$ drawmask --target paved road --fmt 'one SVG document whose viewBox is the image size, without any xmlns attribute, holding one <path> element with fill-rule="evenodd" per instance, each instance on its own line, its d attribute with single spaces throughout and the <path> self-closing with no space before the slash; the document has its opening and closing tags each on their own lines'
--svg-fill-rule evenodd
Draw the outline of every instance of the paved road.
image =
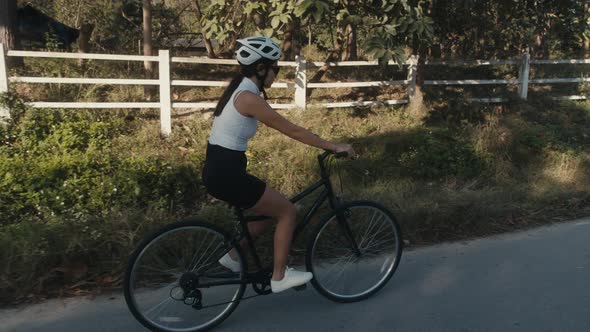
<svg viewBox="0 0 590 332">
<path fill-rule="evenodd" d="M 406 252 L 396 275 L 382 291 L 367 301 L 350 304 L 337 304 L 324 299 L 310 287 L 304 292 L 287 292 L 245 301 L 216 331 L 358 331 L 435 332 L 524 331 L 545 332 L 590 331 L 590 218 L 512 234 L 459 243 L 444 244 Z M 74 299 L 56 300 L 24 308 L 0 310 L 0 331 L 45 331 L 49 332 L 66 331 L 145 331 L 128 312 L 121 295 L 94 299 Z"/>
</svg>

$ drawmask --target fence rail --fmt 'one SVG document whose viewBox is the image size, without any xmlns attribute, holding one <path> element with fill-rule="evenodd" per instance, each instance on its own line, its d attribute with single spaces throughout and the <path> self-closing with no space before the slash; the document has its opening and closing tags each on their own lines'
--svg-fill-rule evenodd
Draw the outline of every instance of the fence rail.
<svg viewBox="0 0 590 332">
<path fill-rule="evenodd" d="M 160 50 L 158 56 L 47 52 L 7 50 L 0 43 L 0 93 L 9 91 L 9 84 L 29 83 L 36 84 L 98 84 L 121 85 L 150 85 L 159 86 L 160 102 L 50 102 L 36 101 L 28 103 L 36 108 L 160 108 L 161 133 L 165 136 L 171 135 L 171 117 L 172 109 L 190 108 L 207 109 L 214 108 L 217 103 L 207 102 L 171 102 L 171 89 L 178 86 L 201 87 L 223 87 L 228 85 L 228 81 L 184 80 L 171 79 L 171 64 L 180 63 L 218 65 L 238 65 L 237 60 L 221 59 L 211 59 L 204 57 L 171 57 L 168 50 Z M 382 105 L 396 105 L 408 103 L 415 96 L 418 58 L 413 56 L 406 62 L 400 64 L 389 60 L 388 65 L 403 66 L 407 72 L 407 80 L 351 82 L 307 83 L 307 69 L 325 66 L 336 67 L 359 66 L 376 66 L 380 64 L 376 61 L 318 62 L 309 62 L 299 56 L 296 61 L 278 61 L 279 66 L 288 67 L 295 67 L 295 80 L 291 82 L 274 82 L 271 88 L 295 89 L 293 104 L 270 104 L 274 109 L 305 109 L 309 106 L 317 106 L 327 108 Z M 16 57 L 82 59 L 116 61 L 158 62 L 159 74 L 158 79 L 69 78 L 43 77 L 8 77 L 7 57 Z M 519 77 L 515 79 L 474 79 L 452 80 L 425 80 L 424 85 L 438 86 L 461 85 L 517 85 L 519 94 L 522 99 L 527 99 L 529 84 L 554 84 L 590 82 L 590 78 L 583 77 L 571 78 L 529 79 L 530 65 L 575 64 L 590 64 L 590 59 L 549 60 L 532 59 L 526 53 L 520 59 L 500 60 L 449 61 L 424 61 L 427 66 L 466 66 L 519 65 Z M 377 101 L 357 101 L 322 103 L 309 105 L 307 101 L 307 89 L 350 88 L 395 86 L 407 86 L 407 98 Z M 506 98 L 476 98 L 472 101 L 491 103 L 505 102 Z M 559 96 L 556 99 L 585 100 L 588 96 Z M 0 117 L 9 117 L 8 110 L 0 108 Z"/>
<path fill-rule="evenodd" d="M 71 84 L 92 84 L 123 85 L 160 85 L 160 80 L 156 79 L 110 79 L 88 78 L 64 78 L 42 77 L 9 77 L 9 82 L 20 83 L 48 83 Z"/>
</svg>

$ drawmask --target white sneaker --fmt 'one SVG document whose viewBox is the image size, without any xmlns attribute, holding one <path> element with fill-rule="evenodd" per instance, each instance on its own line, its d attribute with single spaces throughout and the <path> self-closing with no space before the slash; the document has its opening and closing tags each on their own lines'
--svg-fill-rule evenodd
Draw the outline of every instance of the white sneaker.
<svg viewBox="0 0 590 332">
<path fill-rule="evenodd" d="M 281 281 L 276 281 L 271 279 L 271 289 L 273 293 L 281 292 L 287 289 L 305 284 L 313 278 L 313 274 L 310 272 L 298 271 L 287 267 L 285 271 L 284 277 Z"/>
<path fill-rule="evenodd" d="M 233 272 L 239 272 L 241 271 L 241 267 L 240 262 L 235 260 L 231 258 L 231 257 L 228 252 L 218 261 L 220 264 L 229 269 Z"/>
</svg>

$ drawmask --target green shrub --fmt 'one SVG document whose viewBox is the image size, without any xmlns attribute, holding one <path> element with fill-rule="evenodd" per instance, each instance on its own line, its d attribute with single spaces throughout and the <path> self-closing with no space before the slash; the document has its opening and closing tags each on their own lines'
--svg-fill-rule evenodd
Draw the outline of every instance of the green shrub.
<svg viewBox="0 0 590 332">
<path fill-rule="evenodd" d="M 427 130 L 421 130 L 411 137 L 406 151 L 402 152 L 399 158 L 399 162 L 410 176 L 434 179 L 447 176 L 455 176 L 467 178 L 477 176 L 482 172 L 484 164 L 475 153 L 470 145 L 451 136 L 449 132 L 445 131 Z"/>
<path fill-rule="evenodd" d="M 17 223 L 25 216 L 37 220 L 45 220 L 56 215 L 70 215 L 78 213 L 102 215 L 116 209 L 150 207 L 162 209 L 175 209 L 187 211 L 195 208 L 200 194 L 199 175 L 196 168 L 186 163 L 170 161 L 161 156 L 130 156 L 118 155 L 112 148 L 113 138 L 129 134 L 134 125 L 118 117 L 105 115 L 96 111 L 64 110 L 44 110 L 27 110 L 26 115 L 16 119 L 4 134 L 10 138 L 0 147 L 0 207 L 1 223 Z"/>
</svg>

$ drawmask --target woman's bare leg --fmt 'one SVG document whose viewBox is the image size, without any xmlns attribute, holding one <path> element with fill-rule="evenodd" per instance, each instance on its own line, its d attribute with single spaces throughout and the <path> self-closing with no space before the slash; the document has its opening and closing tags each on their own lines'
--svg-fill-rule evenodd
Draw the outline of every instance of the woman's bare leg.
<svg viewBox="0 0 590 332">
<path fill-rule="evenodd" d="M 274 223 L 274 219 L 269 219 L 248 223 L 248 229 L 251 236 L 253 240 L 254 240 L 263 233 L 263 232 L 270 224 Z M 249 250 L 246 238 L 245 238 L 240 241 L 240 245 L 244 252 Z M 237 259 L 237 255 L 234 249 L 229 251 L 230 257 L 235 260 Z"/>
<path fill-rule="evenodd" d="M 252 209 L 255 213 L 271 217 L 278 222 L 277 224 L 274 236 L 274 262 L 272 279 L 277 281 L 283 279 L 288 255 L 290 250 L 291 243 L 296 224 L 296 208 L 287 198 L 277 191 L 267 186 L 263 195 Z"/>
</svg>

